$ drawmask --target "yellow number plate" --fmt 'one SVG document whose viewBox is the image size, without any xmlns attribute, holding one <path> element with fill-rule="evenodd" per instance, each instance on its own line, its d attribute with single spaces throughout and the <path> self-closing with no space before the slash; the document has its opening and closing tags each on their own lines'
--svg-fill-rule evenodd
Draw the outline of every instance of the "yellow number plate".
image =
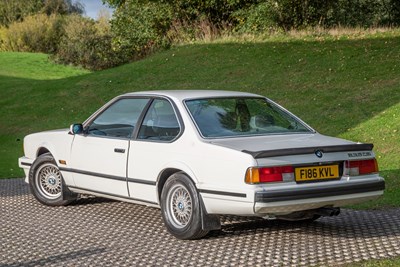
<svg viewBox="0 0 400 267">
<path fill-rule="evenodd" d="M 305 167 L 295 168 L 295 178 L 297 182 L 315 181 L 320 180 L 330 179 L 334 179 L 339 177 L 339 170 L 338 165 L 328 165 L 326 166 L 321 166 Z"/>
</svg>

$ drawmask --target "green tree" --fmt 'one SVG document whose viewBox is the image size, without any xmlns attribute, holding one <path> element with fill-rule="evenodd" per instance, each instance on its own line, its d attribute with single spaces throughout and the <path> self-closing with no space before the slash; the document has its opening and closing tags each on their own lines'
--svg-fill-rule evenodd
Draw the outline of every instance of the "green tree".
<svg viewBox="0 0 400 267">
<path fill-rule="evenodd" d="M 39 12 L 43 6 L 42 0 L 2 0 L 0 3 L 0 26 L 7 26 L 11 23 L 15 21 L 21 21 L 25 17 L 32 14 Z"/>
<path fill-rule="evenodd" d="M 43 4 L 43 7 L 41 11 L 47 14 L 47 15 L 54 14 L 66 15 L 67 14 L 83 14 L 85 10 L 84 11 L 84 7 L 79 1 L 74 3 L 70 0 L 42 0 Z"/>
<path fill-rule="evenodd" d="M 165 37 L 173 18 L 173 13 L 171 7 L 167 4 L 154 1 L 127 0 L 123 2 L 123 4 L 118 6 L 114 13 L 111 23 L 114 36 L 114 47 L 119 50 L 125 51 L 133 57 L 140 56 L 157 47 L 167 44 L 166 38 Z"/>
<path fill-rule="evenodd" d="M 0 26 L 6 26 L 10 25 L 13 21 L 23 21 L 24 18 L 28 16 L 40 13 L 44 13 L 48 15 L 53 14 L 59 14 L 63 15 L 68 14 L 84 14 L 84 7 L 79 1 L 73 2 L 70 0 L 0 0 Z"/>
<path fill-rule="evenodd" d="M 58 45 L 63 32 L 63 18 L 59 15 L 53 14 L 49 16 L 43 13 L 25 17 L 22 22 L 13 22 L 6 28 L 0 28 L 0 51 L 8 51 L 31 52 L 53 53 L 57 51 Z"/>
<path fill-rule="evenodd" d="M 97 21 L 74 14 L 67 16 L 64 26 L 64 34 L 60 41 L 58 49 L 53 57 L 56 61 L 67 64 L 79 65 L 85 68 L 95 70 L 109 68 L 123 63 L 127 61 L 126 57 L 122 53 L 112 48 L 112 34 L 109 25 L 106 21 L 106 18 L 101 18 Z"/>
</svg>

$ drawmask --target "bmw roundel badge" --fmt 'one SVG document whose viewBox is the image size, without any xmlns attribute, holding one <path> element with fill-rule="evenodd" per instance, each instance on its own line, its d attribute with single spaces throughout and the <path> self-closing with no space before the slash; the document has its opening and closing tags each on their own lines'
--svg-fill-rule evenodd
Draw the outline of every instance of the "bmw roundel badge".
<svg viewBox="0 0 400 267">
<path fill-rule="evenodd" d="M 320 150 L 317 150 L 316 149 L 315 154 L 318 158 L 322 158 L 323 154 L 324 153 Z"/>
</svg>

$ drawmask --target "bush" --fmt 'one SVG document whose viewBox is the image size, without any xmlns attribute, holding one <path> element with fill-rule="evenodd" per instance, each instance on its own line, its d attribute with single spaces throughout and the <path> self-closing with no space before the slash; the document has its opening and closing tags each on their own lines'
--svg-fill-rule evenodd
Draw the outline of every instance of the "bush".
<svg viewBox="0 0 400 267">
<path fill-rule="evenodd" d="M 192 22 L 197 22 L 200 18 L 203 20 L 207 20 L 214 24 L 216 27 L 220 27 L 230 21 L 232 13 L 233 13 L 239 10 L 246 9 L 249 7 L 263 1 L 257 0 L 189 0 L 171 0 L 167 2 L 170 3 L 171 7 L 174 11 L 174 15 L 175 19 L 184 20 Z"/>
<path fill-rule="evenodd" d="M 0 26 L 8 27 L 11 23 L 24 21 L 26 17 L 41 13 L 49 15 L 56 14 L 60 15 L 77 14 L 84 14 L 84 7 L 79 1 L 65 0 L 0 0 Z"/>
<path fill-rule="evenodd" d="M 314 0 L 305 1 L 301 0 L 276 0 L 278 1 L 267 0 L 253 5 L 249 8 L 239 10 L 232 14 L 232 18 L 236 21 L 235 25 L 236 25 L 235 29 L 240 32 L 263 33 L 274 31 L 297 29 L 319 26 L 323 26 L 326 21 L 327 15 L 336 1 L 334 0 L 328 0 L 324 1 Z"/>
<path fill-rule="evenodd" d="M 247 9 L 242 9 L 237 11 L 233 13 L 231 17 L 235 23 L 235 30 L 241 33 L 266 33 L 274 31 L 278 28 L 278 23 L 279 19 L 278 17 L 278 13 L 275 9 L 278 7 L 273 3 L 269 1 L 254 5 Z"/>
<path fill-rule="evenodd" d="M 124 51 L 134 57 L 139 57 L 161 46 L 168 46 L 169 44 L 166 34 L 170 27 L 173 16 L 172 15 L 172 10 L 168 4 L 136 0 L 126 0 L 123 5 L 118 7 L 111 22 L 112 30 L 115 35 L 114 42 L 115 47 L 120 51 Z"/>
<path fill-rule="evenodd" d="M 341 25 L 351 27 L 359 26 L 363 27 L 380 26 L 400 26 L 400 1 L 396 0 L 366 0 L 350 1 L 340 0 L 335 5 L 331 12 L 331 16 L 329 20 L 328 26 L 335 25 Z"/>
<path fill-rule="evenodd" d="M 324 1 L 316 0 L 268 0 L 254 4 L 248 8 L 243 8 L 233 12 L 231 17 L 236 25 L 235 29 L 240 32 L 262 33 L 273 30 L 280 29 L 287 31 L 293 29 L 301 29 L 311 27 L 317 27 L 330 28 L 339 26 L 346 27 L 365 27 L 388 26 L 399 25 L 400 21 L 400 2 L 395 0 L 360 0 L 356 1 L 340 0 L 328 0 Z"/>
<path fill-rule="evenodd" d="M 221 36 L 224 32 L 224 31 L 228 32 L 231 30 L 229 25 L 223 25 L 222 27 L 218 27 L 213 23 L 206 18 L 199 18 L 198 20 L 191 22 L 178 20 L 174 20 L 171 24 L 170 28 L 167 33 L 166 36 L 169 42 L 174 44 L 185 43 L 189 43 L 196 40 L 211 41 Z"/>
<path fill-rule="evenodd" d="M 8 28 L 1 28 L 1 43 L 0 50 L 5 51 L 37 52 L 50 53 L 57 51 L 58 45 L 63 32 L 63 21 L 61 16 L 55 15 L 48 16 L 44 14 L 39 14 L 26 17 L 23 22 L 14 22 L 10 24 Z"/>
<path fill-rule="evenodd" d="M 210 0 L 174 0 L 168 1 L 160 0 L 156 1 L 148 0 L 107 0 L 107 2 L 116 8 L 112 22 L 112 30 L 115 35 L 114 46 L 135 58 L 143 56 L 160 47 L 167 47 L 174 42 L 180 42 L 193 39 L 205 39 L 209 40 L 215 38 L 222 29 L 230 28 L 229 19 L 232 12 L 240 7 L 246 7 L 259 0 L 224 0 L 220 1 Z"/>
<path fill-rule="evenodd" d="M 2 0 L 0 3 L 0 26 L 8 26 L 12 23 L 17 21 L 21 21 L 28 16 L 33 15 L 39 12 L 42 7 L 43 3 L 39 1 L 35 0 Z"/>
<path fill-rule="evenodd" d="M 112 44 L 113 37 L 107 24 L 96 22 L 90 19 L 77 15 L 70 15 L 65 19 L 64 34 L 61 40 L 58 50 L 53 57 L 58 62 L 66 64 L 80 65 L 85 68 L 93 70 L 98 70 L 112 67 L 123 63 L 127 61 L 127 57 L 120 51 L 113 49 Z"/>
<path fill-rule="evenodd" d="M 120 50 L 114 49 L 112 44 L 113 38 L 108 20 L 105 18 L 100 18 L 96 21 L 81 16 L 76 14 L 67 16 L 38 14 L 26 17 L 23 22 L 14 22 L 10 24 L 9 28 L 0 27 L 0 51 L 10 51 L 41 52 L 51 54 L 53 59 L 58 62 L 66 64 L 80 65 L 85 68 L 95 70 L 109 68 L 126 62 L 130 59 L 127 54 Z"/>
</svg>

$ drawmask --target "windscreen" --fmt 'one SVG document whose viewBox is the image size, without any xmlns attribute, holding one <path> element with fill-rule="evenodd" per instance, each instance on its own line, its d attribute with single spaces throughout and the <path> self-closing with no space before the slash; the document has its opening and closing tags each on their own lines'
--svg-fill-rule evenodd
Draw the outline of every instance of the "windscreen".
<svg viewBox="0 0 400 267">
<path fill-rule="evenodd" d="M 207 99 L 201 99 L 187 100 L 185 103 L 190 113 L 202 135 L 202 136 L 210 138 L 259 135 L 280 134 L 306 132 L 313 131 L 307 127 L 297 119 L 274 104 L 269 102 L 263 98 L 209 98 Z"/>
</svg>

